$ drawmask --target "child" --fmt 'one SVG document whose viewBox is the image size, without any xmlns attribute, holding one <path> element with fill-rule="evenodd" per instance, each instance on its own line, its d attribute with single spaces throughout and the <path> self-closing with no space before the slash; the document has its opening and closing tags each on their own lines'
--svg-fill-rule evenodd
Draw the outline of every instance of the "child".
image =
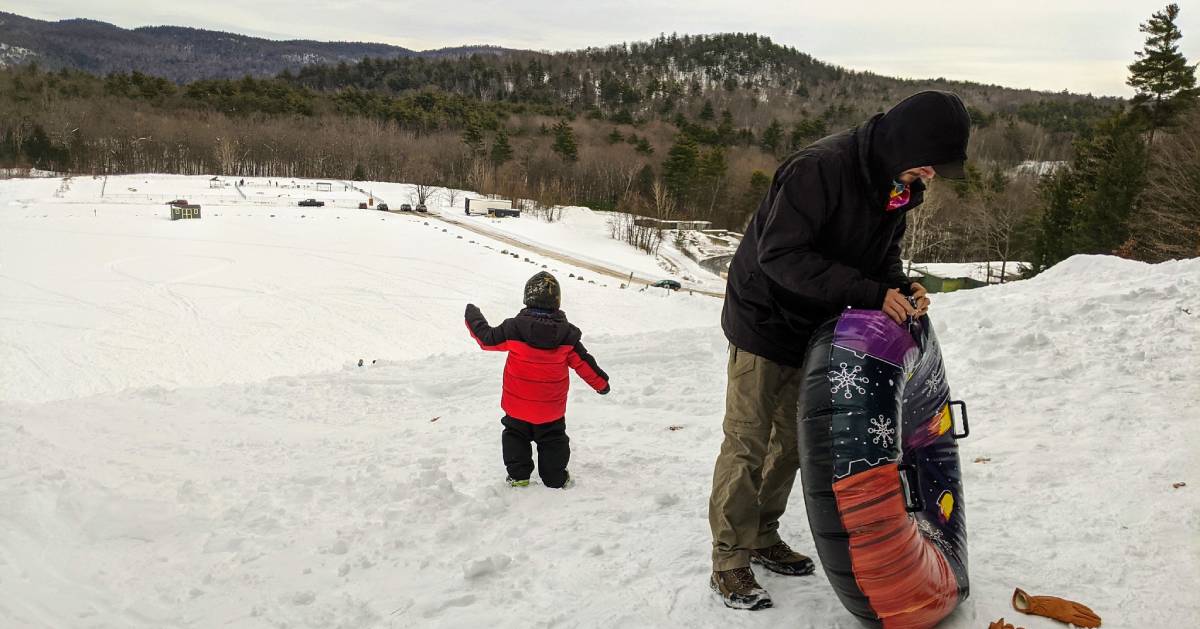
<svg viewBox="0 0 1200 629">
<path fill-rule="evenodd" d="M 594 389 L 603 395 L 610 391 L 608 377 L 580 342 L 581 333 L 559 309 L 561 290 L 557 280 L 549 273 L 539 272 L 527 282 L 524 292 L 525 309 L 493 328 L 474 304 L 467 304 L 465 315 L 466 324 L 473 337 L 484 350 L 509 352 L 504 372 L 501 406 L 505 414 L 503 418 L 502 449 L 510 486 L 526 487 L 534 467 L 530 442 L 537 443 L 539 475 L 546 487 L 563 488 L 568 482 L 569 439 L 565 431 L 565 410 L 569 385 L 568 365 Z"/>
</svg>

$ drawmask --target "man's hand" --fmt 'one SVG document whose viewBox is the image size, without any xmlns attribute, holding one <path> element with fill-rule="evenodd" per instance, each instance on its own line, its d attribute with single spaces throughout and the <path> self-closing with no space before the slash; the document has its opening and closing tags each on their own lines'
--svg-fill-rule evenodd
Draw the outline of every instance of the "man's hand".
<svg viewBox="0 0 1200 629">
<path fill-rule="evenodd" d="M 894 288 L 887 291 L 881 310 L 899 325 L 903 325 L 908 317 L 915 315 L 915 311 L 905 296 L 897 289 Z"/>
<path fill-rule="evenodd" d="M 930 301 L 927 296 L 927 291 L 925 287 L 919 283 L 913 282 L 910 287 L 912 297 L 916 300 L 917 306 L 915 316 L 919 318 L 928 312 Z"/>
</svg>

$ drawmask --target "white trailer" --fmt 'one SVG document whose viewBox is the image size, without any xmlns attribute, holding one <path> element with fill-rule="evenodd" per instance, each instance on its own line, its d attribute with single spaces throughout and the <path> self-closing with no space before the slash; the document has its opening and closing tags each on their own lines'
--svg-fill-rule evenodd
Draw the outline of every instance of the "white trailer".
<svg viewBox="0 0 1200 629">
<path fill-rule="evenodd" d="M 513 209 L 511 200 L 497 199 L 469 198 L 465 200 L 465 215 L 472 215 L 519 216 L 519 210 Z"/>
</svg>

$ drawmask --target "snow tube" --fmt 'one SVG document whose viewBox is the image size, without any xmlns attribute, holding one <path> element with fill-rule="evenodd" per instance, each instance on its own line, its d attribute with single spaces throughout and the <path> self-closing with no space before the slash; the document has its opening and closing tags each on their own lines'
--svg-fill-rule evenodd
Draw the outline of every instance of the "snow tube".
<svg viewBox="0 0 1200 629">
<path fill-rule="evenodd" d="M 802 482 L 810 526 L 824 570 L 845 607 L 868 626 L 889 629 L 932 628 L 968 596 L 968 585 L 964 502 L 956 440 L 968 436 L 966 409 L 964 403 L 951 401 L 940 349 L 927 316 L 900 327 L 880 311 L 849 310 L 818 328 L 810 342 L 798 408 Z"/>
</svg>

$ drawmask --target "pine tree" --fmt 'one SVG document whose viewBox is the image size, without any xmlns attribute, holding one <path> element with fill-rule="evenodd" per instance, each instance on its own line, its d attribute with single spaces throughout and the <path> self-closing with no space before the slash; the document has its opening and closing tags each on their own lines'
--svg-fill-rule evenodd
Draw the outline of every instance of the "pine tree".
<svg viewBox="0 0 1200 629">
<path fill-rule="evenodd" d="M 637 153 L 649 156 L 654 153 L 654 148 L 645 137 L 640 137 L 635 144 L 635 150 Z"/>
<path fill-rule="evenodd" d="M 718 146 L 706 152 L 699 162 L 697 176 L 697 185 L 708 197 L 708 209 L 710 216 L 725 192 L 724 187 L 728 166 L 724 149 Z"/>
<path fill-rule="evenodd" d="M 1089 137 L 1076 142 L 1074 156 L 1070 164 L 1047 178 L 1042 184 L 1043 208 L 1034 245 L 1034 262 L 1040 271 L 1072 255 L 1081 253 L 1100 254 L 1114 253 L 1129 237 L 1129 220 L 1135 211 L 1137 200 L 1145 184 L 1147 166 L 1146 145 L 1142 136 L 1143 128 L 1133 115 L 1116 114 L 1098 125 Z"/>
<path fill-rule="evenodd" d="M 707 122 L 709 122 L 715 119 L 715 112 L 711 100 L 705 100 L 702 110 L 699 116 L 700 120 Z"/>
<path fill-rule="evenodd" d="M 613 129 L 613 131 L 609 134 L 608 139 L 609 144 L 614 144 L 619 143 L 624 141 L 624 137 L 618 129 Z"/>
<path fill-rule="evenodd" d="M 563 120 L 554 126 L 553 130 L 555 139 L 552 149 L 561 156 L 564 161 L 573 162 L 577 161 L 578 157 L 578 150 L 573 130 L 566 120 Z"/>
<path fill-rule="evenodd" d="M 1137 90 L 1132 102 L 1134 109 L 1149 122 L 1151 143 L 1157 129 L 1173 125 L 1180 112 L 1192 104 L 1199 93 L 1196 87 L 1195 66 L 1189 65 L 1185 56 L 1179 52 L 1177 42 L 1183 37 L 1175 22 L 1179 14 L 1179 4 L 1170 4 L 1162 11 L 1154 13 L 1148 22 L 1142 24 L 1139 30 L 1147 35 L 1144 49 L 1135 53 L 1137 60 L 1129 66 L 1130 75 L 1126 83 Z"/>
<path fill-rule="evenodd" d="M 721 120 L 717 128 L 717 135 L 719 143 L 726 146 L 732 144 L 735 134 L 732 115 L 728 109 L 722 110 Z"/>
<path fill-rule="evenodd" d="M 512 159 L 513 151 L 508 140 L 507 133 L 502 126 L 498 131 L 490 152 L 490 159 L 494 166 L 499 167 Z"/>
<path fill-rule="evenodd" d="M 668 154 L 666 161 L 663 165 L 663 178 L 668 191 L 678 202 L 683 203 L 690 196 L 698 174 L 699 150 L 694 140 L 685 134 L 680 134 Z"/>
<path fill-rule="evenodd" d="M 760 140 L 762 148 L 770 153 L 775 154 L 782 144 L 783 138 L 783 131 L 779 122 L 773 119 L 771 123 L 764 132 Z"/>
<path fill-rule="evenodd" d="M 484 140 L 481 128 L 475 121 L 469 121 L 462 135 L 462 141 L 474 152 L 479 152 L 482 148 Z"/>
<path fill-rule="evenodd" d="M 754 170 L 751 175 L 746 195 L 742 203 L 743 210 L 748 214 L 753 213 L 766 196 L 770 188 L 771 182 L 771 178 L 769 174 L 760 170 Z"/>
<path fill-rule="evenodd" d="M 366 175 L 365 170 L 361 163 L 357 163 L 354 169 L 351 179 L 355 181 L 363 181 L 366 179 Z"/>
<path fill-rule="evenodd" d="M 648 199 L 653 196 L 653 188 L 656 177 L 652 166 L 645 164 L 638 174 L 636 181 L 636 190 L 641 194 L 643 198 Z"/>
</svg>

